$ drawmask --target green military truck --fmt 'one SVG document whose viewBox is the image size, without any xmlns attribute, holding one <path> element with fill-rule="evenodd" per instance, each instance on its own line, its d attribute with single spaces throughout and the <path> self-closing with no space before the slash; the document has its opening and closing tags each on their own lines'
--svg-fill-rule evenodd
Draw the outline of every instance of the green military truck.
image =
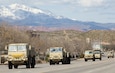
<svg viewBox="0 0 115 73">
<path fill-rule="evenodd" d="M 59 64 L 59 62 L 62 62 L 62 64 L 70 64 L 70 56 L 69 52 L 68 52 L 62 47 L 51 47 L 49 50 L 49 63 L 50 65 L 55 64 Z"/>
<path fill-rule="evenodd" d="M 7 44 L 9 45 L 5 46 L 5 50 L 6 48 L 8 52 L 8 60 L 7 58 L 8 62 L 8 68 L 11 69 L 13 68 L 14 65 L 14 68 L 18 68 L 19 65 L 26 65 L 26 68 L 31 68 L 29 67 L 34 68 L 35 66 L 35 53 L 34 48 L 30 47 L 32 46 L 26 43 L 15 43 L 13 44 Z"/>
</svg>

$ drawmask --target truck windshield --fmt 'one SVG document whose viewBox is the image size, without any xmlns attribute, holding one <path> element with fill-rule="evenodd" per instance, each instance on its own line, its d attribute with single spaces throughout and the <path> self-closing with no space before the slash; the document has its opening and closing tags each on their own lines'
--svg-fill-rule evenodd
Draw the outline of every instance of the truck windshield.
<svg viewBox="0 0 115 73">
<path fill-rule="evenodd" d="M 10 45 L 8 50 L 11 51 L 17 51 L 17 46 L 13 45 Z"/>
<path fill-rule="evenodd" d="M 26 51 L 26 46 L 25 45 L 22 45 L 18 46 L 18 51 Z"/>
<path fill-rule="evenodd" d="M 61 52 L 62 50 L 62 48 L 50 48 L 50 52 Z"/>
<path fill-rule="evenodd" d="M 26 46 L 24 45 L 10 45 L 9 47 L 9 51 L 26 51 Z"/>
<path fill-rule="evenodd" d="M 85 54 L 92 54 L 94 52 L 90 51 L 85 51 Z"/>
<path fill-rule="evenodd" d="M 100 51 L 94 51 L 95 54 L 100 54 L 102 52 Z"/>
</svg>

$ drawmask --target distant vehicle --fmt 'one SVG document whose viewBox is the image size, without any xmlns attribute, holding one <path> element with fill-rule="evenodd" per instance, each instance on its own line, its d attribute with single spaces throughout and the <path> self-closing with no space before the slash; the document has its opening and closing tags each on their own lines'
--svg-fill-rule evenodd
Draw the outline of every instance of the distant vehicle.
<svg viewBox="0 0 115 73">
<path fill-rule="evenodd" d="M 14 68 L 18 68 L 19 65 L 26 65 L 26 68 L 31 68 L 29 67 L 34 68 L 35 66 L 35 53 L 34 48 L 31 47 L 31 45 L 29 45 L 26 43 L 16 43 L 12 44 L 8 44 L 6 47 L 6 48 L 8 51 L 8 60 L 7 58 L 8 62 L 8 68 L 11 69 L 12 69 L 14 65 Z"/>
<path fill-rule="evenodd" d="M 104 56 L 105 56 L 104 52 L 102 50 L 101 55 Z"/>
<path fill-rule="evenodd" d="M 7 62 L 8 55 L 2 55 L 0 56 L 1 60 L 1 64 L 6 64 Z"/>
<path fill-rule="evenodd" d="M 55 64 L 59 64 L 59 62 L 62 62 L 62 64 L 70 64 L 70 56 L 69 52 L 68 52 L 62 47 L 51 47 L 49 50 L 49 63 L 50 65 Z"/>
<path fill-rule="evenodd" d="M 95 59 L 99 59 L 102 60 L 102 55 L 101 50 L 95 50 L 93 51 Z"/>
<path fill-rule="evenodd" d="M 90 60 L 96 61 L 95 60 L 95 59 L 94 55 L 93 50 L 86 50 L 84 54 L 84 59 L 85 61 Z"/>
<path fill-rule="evenodd" d="M 110 58 L 114 58 L 114 51 L 109 51 L 108 55 L 107 56 L 108 58 L 112 57 Z"/>
</svg>

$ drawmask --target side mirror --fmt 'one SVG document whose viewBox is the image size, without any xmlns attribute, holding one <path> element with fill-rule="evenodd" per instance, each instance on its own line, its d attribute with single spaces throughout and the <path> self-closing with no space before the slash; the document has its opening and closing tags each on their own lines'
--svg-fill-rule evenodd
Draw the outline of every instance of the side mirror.
<svg viewBox="0 0 115 73">
<path fill-rule="evenodd" d="M 70 55 L 68 51 L 67 53 L 67 57 L 70 57 Z"/>
<path fill-rule="evenodd" d="M 65 49 L 62 50 L 65 52 Z"/>
<path fill-rule="evenodd" d="M 31 45 L 29 45 L 29 50 L 31 50 Z"/>
<path fill-rule="evenodd" d="M 8 50 L 8 46 L 6 44 L 5 49 L 6 50 Z"/>
</svg>

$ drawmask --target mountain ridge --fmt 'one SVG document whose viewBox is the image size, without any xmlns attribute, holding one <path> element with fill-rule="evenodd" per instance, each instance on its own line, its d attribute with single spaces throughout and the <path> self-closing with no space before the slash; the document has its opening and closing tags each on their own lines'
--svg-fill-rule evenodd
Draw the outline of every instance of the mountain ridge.
<svg viewBox="0 0 115 73">
<path fill-rule="evenodd" d="M 50 30 L 51 29 L 59 30 L 62 29 L 67 29 L 80 30 L 84 30 L 84 31 L 97 29 L 98 30 L 113 30 L 115 28 L 115 24 L 113 23 L 105 23 L 89 22 L 85 22 L 71 19 L 61 16 L 57 16 L 49 11 L 45 11 L 38 8 L 33 8 L 25 5 L 19 4 L 15 3 L 17 4 L 13 4 L 8 6 L 0 6 L 0 19 L 1 21 L 5 21 L 9 23 L 18 25 L 23 26 L 29 26 L 36 27 L 40 26 L 38 27 L 42 26 L 42 27 Z"/>
</svg>

